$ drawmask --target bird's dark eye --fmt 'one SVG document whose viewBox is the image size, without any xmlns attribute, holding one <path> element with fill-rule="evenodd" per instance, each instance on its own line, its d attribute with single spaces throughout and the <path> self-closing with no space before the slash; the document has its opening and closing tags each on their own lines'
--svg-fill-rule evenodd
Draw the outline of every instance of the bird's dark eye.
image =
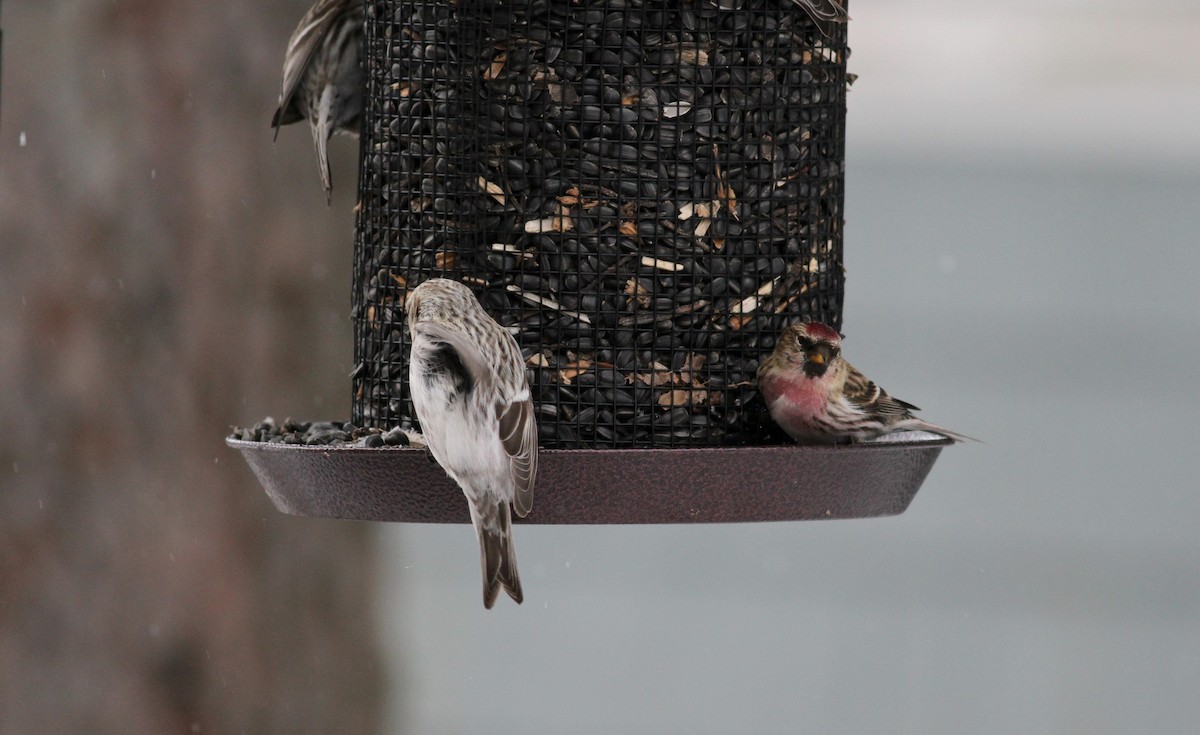
<svg viewBox="0 0 1200 735">
<path fill-rule="evenodd" d="M 802 335 L 798 335 L 797 339 L 797 343 L 799 347 L 803 350 L 808 350 L 812 348 L 813 344 L 811 340 L 807 337 Z"/>
</svg>

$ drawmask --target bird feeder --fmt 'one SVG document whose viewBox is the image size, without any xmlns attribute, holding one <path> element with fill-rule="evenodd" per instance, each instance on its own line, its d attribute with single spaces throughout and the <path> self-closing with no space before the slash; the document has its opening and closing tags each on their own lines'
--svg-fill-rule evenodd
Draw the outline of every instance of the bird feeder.
<svg viewBox="0 0 1200 735">
<path fill-rule="evenodd" d="M 825 36 L 800 7 L 784 0 L 644 2 L 640 0 L 372 1 L 366 5 L 364 99 L 352 310 L 355 338 L 351 424 L 360 429 L 416 428 L 406 383 L 409 346 L 402 308 L 407 290 L 430 277 L 450 277 L 470 286 L 487 312 L 516 336 L 528 366 L 542 450 L 534 510 L 524 523 L 647 523 L 865 517 L 902 513 L 948 440 L 915 434 L 852 446 L 797 447 L 773 426 L 753 385 L 755 370 L 787 325 L 802 320 L 841 325 L 846 89 L 846 25 Z M 229 442 L 243 452 L 280 510 L 305 516 L 465 523 L 467 510 L 453 484 L 420 451 L 397 447 L 273 442 L 261 431 Z"/>
</svg>

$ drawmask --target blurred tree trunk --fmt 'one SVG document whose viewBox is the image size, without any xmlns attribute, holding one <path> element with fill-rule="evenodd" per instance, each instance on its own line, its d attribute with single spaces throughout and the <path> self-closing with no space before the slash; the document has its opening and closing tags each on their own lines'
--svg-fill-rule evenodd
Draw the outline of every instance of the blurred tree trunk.
<svg viewBox="0 0 1200 735">
<path fill-rule="evenodd" d="M 269 413 L 316 419 L 348 418 L 350 350 L 349 299 L 355 143 L 333 141 L 335 201 L 326 208 L 306 127 L 285 128 L 274 146 L 269 128 L 286 41 L 308 1 L 198 3 L 181 0 L 43 0 L 4 4 L 4 71 L 0 145 L 0 628 L 0 733 L 370 733 L 379 730 L 383 676 L 373 628 L 374 556 L 369 525 L 284 517 L 273 509 L 241 459 L 222 444 L 231 424 L 253 423 Z"/>
</svg>

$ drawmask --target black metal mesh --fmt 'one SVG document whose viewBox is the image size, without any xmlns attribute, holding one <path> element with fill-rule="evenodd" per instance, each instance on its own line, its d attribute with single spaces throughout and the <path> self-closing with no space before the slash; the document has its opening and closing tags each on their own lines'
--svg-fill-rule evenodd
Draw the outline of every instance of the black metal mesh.
<svg viewBox="0 0 1200 735">
<path fill-rule="evenodd" d="M 442 274 L 469 283 L 488 312 L 516 335 L 527 357 L 543 446 L 682 446 L 756 442 L 766 436 L 750 405 L 754 372 L 784 326 L 804 318 L 841 326 L 846 27 L 825 40 L 802 10 L 787 0 L 745 0 L 737 10 L 719 9 L 713 0 L 596 0 L 430 1 L 370 0 L 366 25 L 367 104 L 363 139 L 354 299 L 355 351 L 353 422 L 363 426 L 404 424 L 412 414 L 406 387 L 408 346 L 402 308 L 406 288 Z"/>
</svg>

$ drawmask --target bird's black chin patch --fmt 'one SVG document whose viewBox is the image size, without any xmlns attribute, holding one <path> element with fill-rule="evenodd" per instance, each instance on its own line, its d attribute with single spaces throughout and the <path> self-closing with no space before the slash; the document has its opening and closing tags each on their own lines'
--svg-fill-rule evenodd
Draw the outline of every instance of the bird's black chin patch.
<svg viewBox="0 0 1200 735">
<path fill-rule="evenodd" d="M 818 364 L 814 362 L 806 360 L 803 369 L 804 374 L 809 378 L 818 378 L 823 376 L 826 372 L 828 368 L 828 364 Z"/>
</svg>

